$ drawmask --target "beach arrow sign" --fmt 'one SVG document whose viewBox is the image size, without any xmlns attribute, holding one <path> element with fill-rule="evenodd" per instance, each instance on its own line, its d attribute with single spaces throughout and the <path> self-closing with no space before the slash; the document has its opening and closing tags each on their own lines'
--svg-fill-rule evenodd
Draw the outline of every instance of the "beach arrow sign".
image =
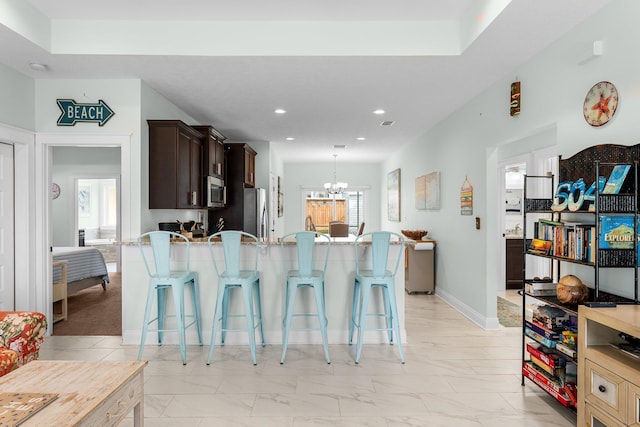
<svg viewBox="0 0 640 427">
<path fill-rule="evenodd" d="M 58 107 L 63 111 L 57 121 L 57 126 L 73 126 L 78 122 L 97 122 L 99 126 L 102 126 L 115 114 L 103 100 L 99 100 L 98 103 L 91 103 L 81 104 L 72 99 L 56 99 Z"/>
</svg>

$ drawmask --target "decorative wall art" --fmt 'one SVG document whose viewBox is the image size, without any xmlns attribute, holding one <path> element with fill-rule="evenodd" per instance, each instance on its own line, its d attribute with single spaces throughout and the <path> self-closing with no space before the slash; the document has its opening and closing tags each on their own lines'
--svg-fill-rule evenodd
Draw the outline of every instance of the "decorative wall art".
<svg viewBox="0 0 640 427">
<path fill-rule="evenodd" d="M 401 182 L 400 173 L 400 169 L 397 169 L 387 174 L 387 188 L 388 210 L 388 220 L 393 221 L 400 221 L 400 186 Z"/>
<path fill-rule="evenodd" d="M 425 175 L 425 209 L 430 210 L 436 210 L 440 209 L 440 172 L 433 172 Z"/>
<path fill-rule="evenodd" d="M 416 178 L 415 181 L 415 205 L 416 209 L 421 210 L 426 209 L 426 176 L 424 175 Z"/>
<path fill-rule="evenodd" d="M 520 114 L 521 102 L 521 85 L 519 81 L 511 83 L 510 100 L 510 116 L 515 116 Z"/>
<path fill-rule="evenodd" d="M 416 209 L 423 210 L 429 209 L 436 210 L 440 208 L 440 172 L 432 172 L 432 173 L 415 178 L 415 203 Z"/>
<path fill-rule="evenodd" d="M 282 218 L 283 214 L 283 194 L 281 184 L 281 178 L 279 175 L 277 178 L 277 216 Z"/>
<path fill-rule="evenodd" d="M 461 215 L 469 215 L 469 216 L 473 214 L 473 186 L 465 175 L 465 180 L 461 186 L 460 195 L 460 201 Z"/>
</svg>

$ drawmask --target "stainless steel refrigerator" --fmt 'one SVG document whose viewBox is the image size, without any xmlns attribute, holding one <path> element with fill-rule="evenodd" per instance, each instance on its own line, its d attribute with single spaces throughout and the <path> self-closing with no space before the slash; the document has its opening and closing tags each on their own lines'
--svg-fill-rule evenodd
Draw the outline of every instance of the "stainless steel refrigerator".
<svg viewBox="0 0 640 427">
<path fill-rule="evenodd" d="M 244 188 L 244 199 L 243 204 L 244 208 L 243 221 L 243 231 L 254 235 L 260 239 L 266 239 L 268 236 L 268 219 L 266 197 L 266 190 L 263 188 Z"/>
</svg>

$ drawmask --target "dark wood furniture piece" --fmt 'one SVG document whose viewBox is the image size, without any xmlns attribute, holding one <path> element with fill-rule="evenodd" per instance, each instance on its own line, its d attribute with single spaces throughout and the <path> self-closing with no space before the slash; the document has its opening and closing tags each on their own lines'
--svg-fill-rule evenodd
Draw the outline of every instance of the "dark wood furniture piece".
<svg viewBox="0 0 640 427">
<path fill-rule="evenodd" d="M 149 209 L 196 209 L 203 208 L 205 204 L 203 190 L 204 180 L 202 172 L 202 141 L 204 136 L 192 127 L 179 120 L 149 120 Z"/>
<path fill-rule="evenodd" d="M 208 126 L 191 126 L 197 131 L 204 135 L 203 144 L 203 176 L 215 176 L 224 180 L 225 172 L 225 157 L 224 140 L 227 138 L 212 126 L 206 125 Z"/>
<path fill-rule="evenodd" d="M 224 218 L 224 230 L 244 230 L 245 202 L 244 190 L 247 188 L 255 188 L 255 161 L 256 151 L 246 143 L 231 143 L 229 144 L 224 144 L 226 157 L 226 173 L 225 184 L 227 188 L 227 203 L 224 208 L 216 209 L 210 209 L 209 214 L 210 234 L 217 231 L 215 227 L 219 218 Z"/>
<path fill-rule="evenodd" d="M 523 277 L 524 261 L 522 253 L 523 251 L 523 239 L 519 238 L 507 238 L 506 241 L 506 289 L 523 289 Z"/>
<path fill-rule="evenodd" d="M 244 188 L 255 188 L 255 158 L 257 154 L 255 150 L 252 147 L 245 143 L 230 143 L 224 145 L 227 156 L 227 165 L 229 173 L 228 177 L 229 179 L 233 178 L 234 183 L 239 182 L 244 184 Z"/>
</svg>

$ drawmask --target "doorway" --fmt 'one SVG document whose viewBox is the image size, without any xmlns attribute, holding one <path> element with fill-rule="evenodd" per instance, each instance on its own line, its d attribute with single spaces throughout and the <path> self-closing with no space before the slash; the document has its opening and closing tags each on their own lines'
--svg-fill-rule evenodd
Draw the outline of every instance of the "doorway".
<svg viewBox="0 0 640 427">
<path fill-rule="evenodd" d="M 54 176 L 53 165 L 54 149 L 67 148 L 67 156 L 62 156 L 61 161 L 65 163 L 72 163 L 73 156 L 82 150 L 117 150 L 109 154 L 117 165 L 120 178 L 120 239 L 129 239 L 132 235 L 132 212 L 140 210 L 136 199 L 131 199 L 131 135 L 86 135 L 54 133 L 56 134 L 36 134 L 36 171 L 40 171 L 35 178 L 42 188 L 47 188 L 60 177 Z M 75 229 L 75 204 L 68 195 L 76 196 L 73 181 L 67 178 L 61 181 L 61 196 L 57 199 L 52 201 L 49 191 L 40 195 L 36 203 L 43 215 L 42 238 L 36 241 L 35 271 L 41 279 L 35 281 L 37 304 L 48 317 L 52 317 L 53 308 L 51 286 L 52 279 L 51 256 L 50 250 L 60 231 L 54 216 L 58 207 L 62 205 L 68 211 L 63 223 L 62 238 L 67 246 L 76 246 L 70 230 Z M 106 172 L 91 165 L 97 158 L 101 158 L 102 154 L 95 151 L 91 161 L 79 164 L 83 169 L 78 168 L 74 173 L 99 174 L 103 176 Z M 64 194 L 69 203 L 61 203 Z M 50 322 L 49 333 L 53 333 L 53 326 Z"/>
<path fill-rule="evenodd" d="M 329 194 L 325 189 L 304 189 L 302 193 L 304 204 L 304 225 L 307 230 L 311 223 L 316 231 L 328 234 L 330 221 L 340 221 L 349 224 L 349 234 L 356 235 L 361 224 L 365 222 L 365 196 L 366 190 L 354 188 L 338 194 Z"/>
<path fill-rule="evenodd" d="M 78 246 L 94 247 L 102 253 L 109 272 L 120 272 L 120 247 L 114 244 L 115 240 L 120 240 L 119 215 L 119 176 L 102 176 L 87 178 L 76 178 L 74 187 L 76 195 L 74 199 L 76 206 L 74 210 L 76 217 L 73 233 L 77 235 Z"/>
<path fill-rule="evenodd" d="M 0 270 L 2 273 L 0 276 L 0 310 L 5 311 L 12 311 L 15 307 L 15 267 L 14 263 L 15 259 L 14 240 L 15 233 L 14 212 L 14 146 L 9 144 L 0 143 L 0 206 L 3 206 L 0 210 L 0 249 Z"/>
</svg>

